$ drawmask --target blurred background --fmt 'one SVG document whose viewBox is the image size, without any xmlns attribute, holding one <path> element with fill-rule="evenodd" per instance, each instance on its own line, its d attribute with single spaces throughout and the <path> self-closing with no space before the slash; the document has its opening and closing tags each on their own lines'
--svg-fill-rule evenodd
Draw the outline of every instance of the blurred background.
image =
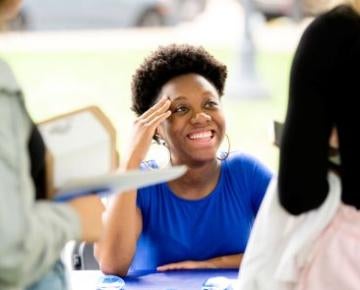
<svg viewBox="0 0 360 290">
<path fill-rule="evenodd" d="M 132 75 L 145 56 L 160 45 L 172 43 L 187 43 L 204 46 L 209 52 L 228 66 L 229 75 L 223 100 L 227 121 L 227 128 L 232 150 L 238 149 L 256 156 L 273 170 L 277 170 L 278 150 L 272 143 L 273 120 L 283 121 L 287 103 L 288 78 L 292 57 L 300 36 L 304 29 L 312 19 L 314 0 L 156 0 L 25 0 L 18 18 L 10 24 L 8 31 L 0 36 L 0 56 L 11 64 L 24 91 L 28 108 L 35 122 L 89 105 L 97 105 L 111 118 L 118 132 L 118 147 L 121 155 L 129 135 L 134 116 L 130 109 L 131 98 L 130 85 Z"/>
</svg>

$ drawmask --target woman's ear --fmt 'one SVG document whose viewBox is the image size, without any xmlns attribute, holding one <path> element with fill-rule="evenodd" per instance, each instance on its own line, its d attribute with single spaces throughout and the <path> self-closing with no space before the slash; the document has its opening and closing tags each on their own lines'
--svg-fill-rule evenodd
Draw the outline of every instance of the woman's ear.
<svg viewBox="0 0 360 290">
<path fill-rule="evenodd" d="M 159 144 L 164 145 L 166 142 L 164 136 L 165 136 L 164 129 L 162 125 L 161 125 L 156 129 L 155 134 L 155 139 L 157 140 Z"/>
<path fill-rule="evenodd" d="M 161 123 L 157 128 L 155 132 L 155 135 L 158 136 L 159 139 L 164 139 L 165 134 L 164 133 L 164 129 Z"/>
</svg>

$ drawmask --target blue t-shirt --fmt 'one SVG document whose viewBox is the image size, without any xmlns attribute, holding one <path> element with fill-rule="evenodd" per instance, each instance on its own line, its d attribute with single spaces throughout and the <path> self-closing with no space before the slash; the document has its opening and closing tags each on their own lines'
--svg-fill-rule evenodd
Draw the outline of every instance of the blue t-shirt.
<svg viewBox="0 0 360 290">
<path fill-rule="evenodd" d="M 172 192 L 167 183 L 160 184 L 139 189 L 137 196 L 137 205 L 142 214 L 143 230 L 137 244 L 137 250 L 130 270 L 153 270 L 158 266 L 169 263 L 187 260 L 204 260 L 220 256 L 243 253 L 245 249 L 253 222 L 271 178 L 271 172 L 255 159 L 245 154 L 232 153 L 226 160 L 222 161 L 220 177 L 214 190 L 207 196 L 198 200 L 187 200 L 177 196 Z"/>
</svg>

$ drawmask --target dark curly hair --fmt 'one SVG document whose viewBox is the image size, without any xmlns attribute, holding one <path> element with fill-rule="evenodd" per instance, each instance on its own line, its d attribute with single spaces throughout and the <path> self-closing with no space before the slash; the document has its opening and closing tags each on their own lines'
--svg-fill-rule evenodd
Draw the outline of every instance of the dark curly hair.
<svg viewBox="0 0 360 290">
<path fill-rule="evenodd" d="M 174 44 L 166 46 L 161 46 L 148 57 L 145 60 L 142 65 L 138 68 L 133 76 L 132 83 L 132 110 L 139 116 L 149 109 L 154 103 L 163 85 L 171 79 L 177 76 L 189 73 L 195 73 L 204 77 L 214 85 L 220 96 L 223 96 L 224 87 L 227 74 L 227 70 L 226 66 L 218 61 L 202 47 L 196 47 L 189 45 L 181 45 Z"/>
</svg>

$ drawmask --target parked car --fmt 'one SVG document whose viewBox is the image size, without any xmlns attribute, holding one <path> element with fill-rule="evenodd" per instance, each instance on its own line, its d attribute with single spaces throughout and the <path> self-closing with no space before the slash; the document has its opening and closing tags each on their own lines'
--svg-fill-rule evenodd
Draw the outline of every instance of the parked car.
<svg viewBox="0 0 360 290">
<path fill-rule="evenodd" d="M 256 10 L 263 14 L 267 21 L 279 17 L 290 17 L 294 18 L 298 20 L 306 16 L 310 16 L 316 14 L 319 8 L 319 3 L 315 0 L 254 0 L 255 11 Z"/>
<path fill-rule="evenodd" d="M 175 24 L 177 20 L 176 13 L 176 3 L 172 0 L 59 0 L 24 0 L 23 5 L 18 17 L 10 26 L 14 29 L 39 30 L 70 29 L 95 28 L 120 27 L 145 26 L 156 26 L 171 25 Z"/>
</svg>

